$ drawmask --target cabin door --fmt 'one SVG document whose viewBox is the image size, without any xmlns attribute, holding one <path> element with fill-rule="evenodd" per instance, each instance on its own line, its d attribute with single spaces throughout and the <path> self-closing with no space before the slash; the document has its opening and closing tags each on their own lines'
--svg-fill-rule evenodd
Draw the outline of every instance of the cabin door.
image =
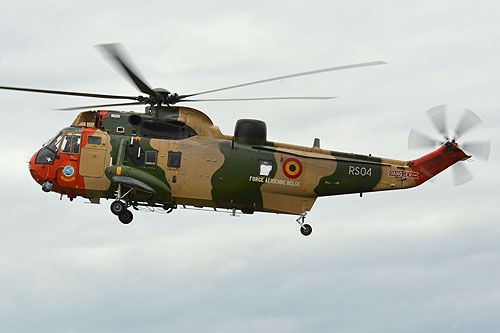
<svg viewBox="0 0 500 333">
<path fill-rule="evenodd" d="M 80 165 L 79 172 L 81 176 L 88 177 L 94 177 L 99 178 L 104 176 L 106 158 L 106 154 L 108 142 L 108 136 L 104 133 L 93 132 L 89 131 L 90 132 L 84 132 L 82 148 L 81 147 Z"/>
</svg>

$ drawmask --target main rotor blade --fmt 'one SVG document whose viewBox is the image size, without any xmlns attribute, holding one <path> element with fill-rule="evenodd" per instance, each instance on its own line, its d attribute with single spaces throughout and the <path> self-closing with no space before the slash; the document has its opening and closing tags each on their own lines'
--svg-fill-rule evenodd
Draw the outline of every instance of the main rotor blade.
<svg viewBox="0 0 500 333">
<path fill-rule="evenodd" d="M 447 140 L 449 139 L 447 128 L 446 105 L 440 105 L 430 109 L 426 112 L 432 123 L 439 133 Z"/>
<path fill-rule="evenodd" d="M 378 65 L 387 64 L 386 62 L 382 61 L 373 61 L 375 62 L 370 62 L 334 67 L 327 68 L 304 72 L 265 79 L 226 87 L 211 90 L 185 95 L 181 95 L 180 98 L 185 98 L 209 93 L 231 89 L 246 86 L 285 79 L 302 76 L 317 74 L 325 72 L 341 70 L 361 67 L 365 67 Z"/>
<path fill-rule="evenodd" d="M 146 84 L 144 79 L 140 78 L 137 70 L 132 68 L 134 67 L 126 59 L 126 54 L 121 44 L 115 43 L 109 44 L 100 44 L 96 46 L 117 63 L 119 68 L 124 71 L 131 80 L 137 87 L 140 91 L 151 96 L 156 96 L 156 92 L 151 89 L 148 84 Z"/>
<path fill-rule="evenodd" d="M 476 157 L 484 161 L 488 161 L 490 153 L 491 147 L 491 143 L 488 139 L 483 141 L 477 141 L 465 142 L 461 145 L 463 149 L 464 150 L 469 153 L 474 157 Z"/>
<path fill-rule="evenodd" d="M 457 125 L 455 129 L 455 139 L 457 139 L 464 134 L 481 123 L 482 123 L 482 121 L 477 114 L 468 109 L 465 109 L 461 119 Z"/>
<path fill-rule="evenodd" d="M 414 129 L 411 129 L 408 138 L 408 148 L 410 149 L 429 148 L 433 148 L 441 143 L 437 140 L 429 136 Z"/>
<path fill-rule="evenodd" d="M 68 91 L 50 90 L 44 89 L 24 88 L 20 87 L 0 86 L 0 90 L 1 89 L 30 92 L 43 93 L 51 94 L 66 95 L 85 97 L 101 98 L 110 99 L 126 99 L 137 100 L 137 97 L 133 96 L 112 95 L 104 94 L 89 93 L 77 92 Z"/>
<path fill-rule="evenodd" d="M 213 99 L 182 99 L 181 102 L 202 102 L 223 101 L 249 101 L 272 100 L 325 100 L 337 98 L 338 97 L 265 97 L 261 98 L 235 98 Z"/>
<path fill-rule="evenodd" d="M 454 164 L 452 168 L 453 182 L 456 186 L 465 184 L 474 178 L 470 171 L 469 170 L 463 162 L 459 162 L 455 164 Z"/>
<path fill-rule="evenodd" d="M 144 102 L 134 102 L 130 103 L 124 103 L 104 104 L 99 105 L 83 106 L 79 107 L 59 108 L 54 110 L 63 111 L 76 110 L 87 109 L 91 109 L 105 107 L 123 106 L 134 105 L 143 105 L 146 103 Z"/>
</svg>

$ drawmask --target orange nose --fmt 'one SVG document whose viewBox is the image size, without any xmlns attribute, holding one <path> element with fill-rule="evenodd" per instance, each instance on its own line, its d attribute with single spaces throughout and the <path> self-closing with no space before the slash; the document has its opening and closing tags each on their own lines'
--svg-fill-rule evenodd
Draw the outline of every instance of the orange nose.
<svg viewBox="0 0 500 333">
<path fill-rule="evenodd" d="M 38 151 L 32 156 L 32 157 L 29 162 L 29 168 L 31 175 L 35 181 L 41 185 L 42 185 L 46 178 L 47 172 L 47 168 L 45 165 L 41 164 L 36 164 L 35 162 Z"/>
</svg>

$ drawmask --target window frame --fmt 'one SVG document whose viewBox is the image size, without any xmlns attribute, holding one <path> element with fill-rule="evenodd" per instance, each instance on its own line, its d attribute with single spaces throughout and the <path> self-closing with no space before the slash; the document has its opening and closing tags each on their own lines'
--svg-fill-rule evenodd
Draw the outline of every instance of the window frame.
<svg viewBox="0 0 500 333">
<path fill-rule="evenodd" d="M 99 147 L 102 143 L 102 138 L 101 136 L 93 135 L 89 135 L 87 138 L 87 144 L 94 145 L 98 145 Z M 99 142 L 98 143 L 92 142 L 91 141 L 91 137 L 92 139 L 92 140 L 97 138 Z"/>
<path fill-rule="evenodd" d="M 180 151 L 169 151 L 168 154 L 167 163 L 167 167 L 169 168 L 176 169 L 180 169 L 182 158 L 182 152 Z M 177 157 L 178 159 L 178 163 L 175 163 L 175 165 L 171 165 L 174 164 L 172 163 L 177 161 Z M 175 161 L 174 159 L 175 157 Z"/>
<path fill-rule="evenodd" d="M 37 154 L 35 160 L 35 164 L 39 164 L 52 165 L 57 157 L 57 154 L 64 135 L 63 131 L 59 131 L 58 134 L 44 144 Z"/>
<path fill-rule="evenodd" d="M 158 157 L 158 151 L 156 150 L 146 150 L 145 152 L 144 163 L 145 165 L 150 166 L 155 166 L 157 165 Z M 154 154 L 154 161 L 152 162 L 148 161 L 148 155 L 151 155 L 149 154 Z"/>
<path fill-rule="evenodd" d="M 65 131 L 63 137 L 60 143 L 59 142 L 58 152 L 62 154 L 75 155 L 79 155 L 81 151 L 82 139 L 83 136 L 81 131 Z M 71 135 L 71 141 L 69 151 L 64 151 L 63 149 L 63 145 L 64 147 L 66 137 L 68 136 Z M 76 135 L 79 139 L 78 146 L 78 152 L 74 152 L 74 138 Z"/>
</svg>

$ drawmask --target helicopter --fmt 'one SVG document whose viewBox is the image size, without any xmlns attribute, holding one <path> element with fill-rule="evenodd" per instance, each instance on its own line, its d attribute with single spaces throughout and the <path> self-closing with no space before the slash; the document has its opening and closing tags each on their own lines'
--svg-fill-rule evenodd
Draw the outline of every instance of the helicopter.
<svg viewBox="0 0 500 333">
<path fill-rule="evenodd" d="M 226 99 L 197 99 L 199 95 L 273 81 L 326 72 L 386 64 L 382 60 L 327 68 L 288 75 L 189 94 L 177 94 L 161 88 L 152 89 L 131 64 L 120 44 L 102 44 L 97 46 L 144 95 L 132 96 L 1 86 L 0 89 L 39 93 L 110 99 L 128 100 L 128 102 L 66 108 L 60 110 L 82 110 L 69 127 L 62 129 L 29 159 L 29 173 L 45 192 L 55 192 L 70 198 L 83 197 L 98 205 L 101 199 L 111 199 L 110 210 L 124 224 L 130 224 L 134 218 L 130 208 L 137 210 L 141 207 L 164 209 L 168 214 L 180 206 L 232 211 L 233 216 L 238 211 L 244 214 L 262 212 L 296 215 L 301 233 L 305 236 L 312 234 L 312 227 L 304 221 L 318 197 L 404 189 L 418 186 L 450 167 L 470 158 L 466 151 L 487 161 L 490 150 L 490 141 L 469 142 L 459 146 L 456 140 L 482 121 L 475 113 L 467 109 L 456 127 L 454 137 L 449 137 L 446 124 L 446 107 L 442 105 L 431 109 L 426 113 L 444 140 L 438 140 L 415 130 L 411 130 L 408 143 L 410 148 L 435 148 L 432 152 L 417 159 L 408 161 L 327 150 L 320 147 L 320 141 L 317 137 L 311 147 L 268 141 L 266 122 L 253 119 L 239 119 L 236 123 L 233 135 L 224 135 L 204 112 L 176 104 L 190 102 L 300 99 L 323 100 L 335 97 L 277 97 Z M 115 111 L 107 108 L 133 105 L 145 105 L 145 112 Z M 457 173 L 458 184 L 470 180 L 470 173 L 460 166 Z"/>
</svg>

